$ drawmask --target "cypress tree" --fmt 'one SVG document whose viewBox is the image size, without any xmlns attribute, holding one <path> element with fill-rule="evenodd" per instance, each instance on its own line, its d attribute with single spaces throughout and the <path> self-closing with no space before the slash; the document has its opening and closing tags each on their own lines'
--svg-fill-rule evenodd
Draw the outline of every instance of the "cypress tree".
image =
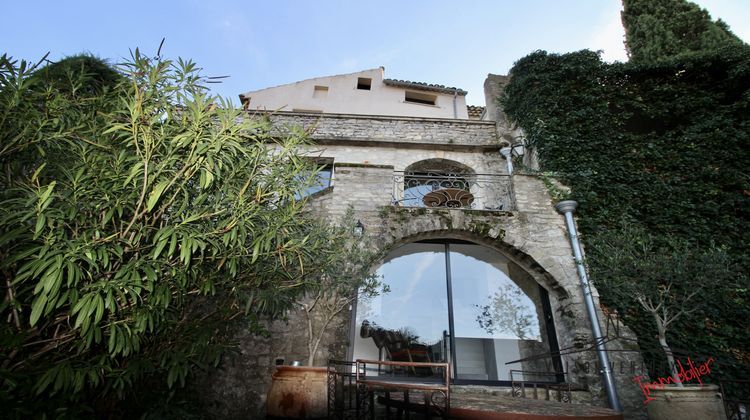
<svg viewBox="0 0 750 420">
<path fill-rule="evenodd" d="M 732 33 L 727 25 L 722 20 L 712 21 L 707 11 L 685 0 L 623 0 L 624 9 L 621 15 L 626 34 L 626 47 L 631 61 L 635 63 L 652 63 L 690 53 L 713 50 L 730 45 L 746 45 L 737 36 Z"/>
</svg>

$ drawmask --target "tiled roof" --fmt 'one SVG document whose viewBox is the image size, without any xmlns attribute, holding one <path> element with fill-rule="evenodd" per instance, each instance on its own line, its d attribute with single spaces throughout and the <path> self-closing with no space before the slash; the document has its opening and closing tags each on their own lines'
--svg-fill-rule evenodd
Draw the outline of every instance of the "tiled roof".
<svg viewBox="0 0 750 420">
<path fill-rule="evenodd" d="M 384 84 L 392 86 L 405 87 L 414 89 L 438 92 L 451 94 L 455 93 L 458 95 L 465 96 L 468 92 L 455 87 L 447 87 L 443 85 L 431 84 L 426 83 L 392 79 L 383 79 Z"/>
<path fill-rule="evenodd" d="M 482 116 L 485 110 L 485 106 L 479 106 L 467 105 L 467 112 L 470 120 L 471 119 L 481 119 Z"/>
</svg>

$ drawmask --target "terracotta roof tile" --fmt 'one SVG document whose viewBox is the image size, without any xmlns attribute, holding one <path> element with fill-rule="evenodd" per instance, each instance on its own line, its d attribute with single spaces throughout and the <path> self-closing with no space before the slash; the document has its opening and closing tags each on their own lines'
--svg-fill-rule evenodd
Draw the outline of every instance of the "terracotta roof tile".
<svg viewBox="0 0 750 420">
<path fill-rule="evenodd" d="M 431 84 L 420 82 L 392 79 L 383 79 L 384 84 L 392 86 L 412 88 L 414 89 L 453 94 L 454 92 L 459 95 L 464 96 L 469 92 L 455 87 L 447 87 L 443 85 Z"/>
</svg>

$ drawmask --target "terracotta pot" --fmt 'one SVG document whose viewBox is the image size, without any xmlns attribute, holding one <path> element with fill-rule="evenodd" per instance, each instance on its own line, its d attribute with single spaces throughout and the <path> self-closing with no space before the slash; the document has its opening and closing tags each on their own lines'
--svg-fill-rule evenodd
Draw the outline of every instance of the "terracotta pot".
<svg viewBox="0 0 750 420">
<path fill-rule="evenodd" d="M 647 409 L 650 420 L 672 419 L 725 420 L 726 416 L 722 399 L 718 386 L 710 384 L 700 385 L 685 384 L 682 388 L 675 385 L 666 385 L 662 388 L 652 388 L 649 395 L 656 400 L 648 402 Z"/>
<path fill-rule="evenodd" d="M 289 366 L 278 366 L 272 377 L 272 383 L 267 395 L 267 413 L 268 417 L 291 418 L 327 418 L 327 368 L 323 367 Z"/>
</svg>

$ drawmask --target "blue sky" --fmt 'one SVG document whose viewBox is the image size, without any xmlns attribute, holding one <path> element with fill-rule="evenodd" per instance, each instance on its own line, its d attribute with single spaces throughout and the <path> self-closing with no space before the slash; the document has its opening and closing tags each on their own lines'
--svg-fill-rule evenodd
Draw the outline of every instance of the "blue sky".
<svg viewBox="0 0 750 420">
<path fill-rule="evenodd" d="M 229 75 L 223 84 L 214 85 L 214 92 L 229 97 L 236 103 L 238 93 L 315 77 L 345 73 L 384 66 L 386 77 L 442 84 L 469 90 L 468 104 L 484 105 L 482 86 L 487 73 L 506 74 L 516 60 L 537 49 L 555 52 L 568 52 L 587 48 L 604 51 L 603 58 L 625 61 L 619 15 L 621 0 L 501 0 L 473 1 L 383 0 L 375 2 L 333 0 L 219 1 L 38 1 L 28 0 L 4 3 L 5 20 L 0 27 L 1 50 L 17 58 L 35 60 L 49 52 L 52 60 L 80 52 L 89 52 L 115 62 L 129 55 L 129 49 L 138 47 L 144 52 L 154 55 L 162 38 L 166 38 L 163 56 L 193 58 L 210 76 Z M 721 18 L 746 42 L 750 41 L 750 0 L 697 0 L 715 18 Z"/>
</svg>

